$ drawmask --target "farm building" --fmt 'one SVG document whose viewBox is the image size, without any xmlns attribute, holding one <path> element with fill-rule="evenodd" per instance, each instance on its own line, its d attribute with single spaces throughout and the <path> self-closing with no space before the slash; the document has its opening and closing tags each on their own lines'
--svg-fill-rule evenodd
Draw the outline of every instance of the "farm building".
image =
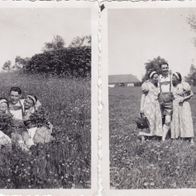
<svg viewBox="0 0 196 196">
<path fill-rule="evenodd" d="M 109 87 L 110 87 L 113 88 L 111 87 L 122 86 L 130 87 L 133 86 L 139 86 L 141 83 L 137 77 L 131 74 L 126 74 L 128 75 L 110 75 L 109 78 Z"/>
</svg>

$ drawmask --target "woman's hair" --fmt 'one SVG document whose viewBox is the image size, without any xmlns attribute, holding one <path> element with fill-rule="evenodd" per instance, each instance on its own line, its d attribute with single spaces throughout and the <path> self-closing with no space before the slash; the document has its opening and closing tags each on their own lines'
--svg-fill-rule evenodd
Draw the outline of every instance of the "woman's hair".
<svg viewBox="0 0 196 196">
<path fill-rule="evenodd" d="M 0 104 L 2 103 L 6 103 L 9 107 L 9 103 L 7 99 L 8 98 L 0 97 Z"/>
<path fill-rule="evenodd" d="M 37 97 L 33 95 L 28 94 L 26 97 L 27 98 L 31 99 L 33 101 L 33 105 L 35 105 L 37 101 Z"/>
<path fill-rule="evenodd" d="M 182 80 L 182 75 L 178 72 L 176 72 L 172 74 L 178 79 L 179 82 L 183 81 Z"/>
<path fill-rule="evenodd" d="M 155 74 L 157 74 L 157 72 L 156 71 L 152 71 L 148 74 L 148 78 L 151 79 L 152 79 Z"/>
</svg>

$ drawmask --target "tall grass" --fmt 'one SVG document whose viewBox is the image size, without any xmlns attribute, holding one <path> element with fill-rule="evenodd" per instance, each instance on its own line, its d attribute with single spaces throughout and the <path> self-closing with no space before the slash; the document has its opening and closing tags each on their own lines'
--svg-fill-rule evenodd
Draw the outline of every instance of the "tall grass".
<svg viewBox="0 0 196 196">
<path fill-rule="evenodd" d="M 86 79 L 62 78 L 46 77 L 43 75 L 27 75 L 15 73 L 4 73 L 0 75 L 0 96 L 7 96 L 11 86 L 19 86 L 23 91 L 24 95 L 29 93 L 36 95 L 49 114 L 49 120 L 54 126 L 53 135 L 55 140 L 47 144 L 41 144 L 33 148 L 31 155 L 23 152 L 19 149 L 15 148 L 10 152 L 5 149 L 1 149 L 0 156 L 0 188 L 90 188 L 91 149 L 91 135 L 90 131 L 91 127 L 90 120 L 91 119 L 90 108 L 91 104 L 90 99 L 91 95 L 90 84 L 90 80 Z"/>
<path fill-rule="evenodd" d="M 190 142 L 182 140 L 172 140 L 168 138 L 164 143 L 156 139 L 148 140 L 143 143 L 138 139 L 138 131 L 134 122 L 135 117 L 139 115 L 140 101 L 141 92 L 140 88 L 122 88 L 113 88 L 109 90 L 109 101 L 110 123 L 110 182 L 112 188 L 121 189 L 137 189 L 146 188 L 150 189 L 163 188 L 196 188 L 196 145 L 191 147 Z M 192 112 L 195 131 L 196 129 L 196 97 L 194 96 L 191 101 Z"/>
</svg>

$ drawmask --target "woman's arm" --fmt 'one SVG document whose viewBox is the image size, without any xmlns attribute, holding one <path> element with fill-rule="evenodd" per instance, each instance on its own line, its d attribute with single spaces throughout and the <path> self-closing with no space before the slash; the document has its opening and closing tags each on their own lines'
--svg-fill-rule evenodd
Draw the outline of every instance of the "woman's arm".
<svg viewBox="0 0 196 196">
<path fill-rule="evenodd" d="M 181 103 L 185 101 L 186 101 L 190 100 L 193 95 L 193 93 L 194 92 L 190 91 L 190 94 L 182 98 L 183 99 L 179 102 Z"/>
<path fill-rule="evenodd" d="M 147 82 L 144 82 L 141 87 L 142 91 L 141 99 L 140 106 L 140 114 L 143 115 L 144 113 L 144 108 L 146 96 L 147 95 L 149 90 L 149 86 Z"/>
<path fill-rule="evenodd" d="M 144 106 L 146 94 L 144 93 L 142 93 L 140 107 L 140 114 L 143 114 L 144 112 Z"/>
</svg>

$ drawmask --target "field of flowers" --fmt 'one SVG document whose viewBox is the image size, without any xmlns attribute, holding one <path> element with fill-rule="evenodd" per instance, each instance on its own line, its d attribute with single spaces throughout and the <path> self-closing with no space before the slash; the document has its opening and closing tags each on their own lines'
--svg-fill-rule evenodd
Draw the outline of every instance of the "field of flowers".
<svg viewBox="0 0 196 196">
<path fill-rule="evenodd" d="M 54 126 L 53 137 L 54 135 L 54 140 L 47 144 L 41 144 L 31 149 L 32 154 L 27 154 L 19 149 L 15 148 L 10 152 L 3 148 L 0 151 L 0 188 L 90 188 L 90 184 L 91 152 L 91 121 L 90 123 L 91 115 L 90 113 L 91 101 L 90 79 L 64 79 L 47 77 L 36 75 L 33 76 L 21 75 L 13 73 L 0 74 L 0 96 L 7 96 L 8 93 L 11 86 L 19 86 L 23 90 L 24 94 L 30 93 L 36 95 L 43 105 L 49 114 L 49 120 Z"/>
<path fill-rule="evenodd" d="M 173 141 L 169 138 L 164 142 L 160 141 L 156 139 L 148 140 L 143 143 L 138 139 L 138 131 L 134 122 L 135 117 L 139 116 L 139 108 L 141 92 L 139 87 L 129 87 L 131 88 L 122 87 L 118 88 L 113 88 L 109 89 L 109 101 L 110 123 L 110 183 L 112 188 L 119 189 L 145 189 L 168 188 L 196 188 L 196 143 L 193 147 L 188 141 L 177 140 Z M 196 130 L 196 96 L 194 96 L 191 101 L 192 112 L 195 130 Z M 196 89 L 192 90 L 196 91 Z"/>
</svg>

